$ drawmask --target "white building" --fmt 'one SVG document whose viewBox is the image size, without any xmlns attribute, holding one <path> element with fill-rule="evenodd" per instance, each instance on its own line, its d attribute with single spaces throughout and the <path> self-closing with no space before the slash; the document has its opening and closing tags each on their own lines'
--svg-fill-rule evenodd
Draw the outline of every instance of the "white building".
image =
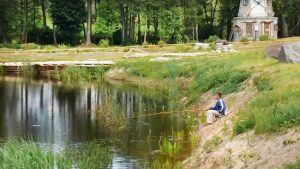
<svg viewBox="0 0 300 169">
<path fill-rule="evenodd" d="M 243 37 L 247 37 L 252 40 L 258 40 L 261 35 L 268 35 L 270 38 L 277 39 L 278 29 L 278 18 L 274 17 L 274 14 L 272 4 L 272 0 L 241 0 L 240 5 L 238 17 L 234 18 L 234 28 L 233 26 L 234 32 L 234 41 L 238 41 Z"/>
</svg>

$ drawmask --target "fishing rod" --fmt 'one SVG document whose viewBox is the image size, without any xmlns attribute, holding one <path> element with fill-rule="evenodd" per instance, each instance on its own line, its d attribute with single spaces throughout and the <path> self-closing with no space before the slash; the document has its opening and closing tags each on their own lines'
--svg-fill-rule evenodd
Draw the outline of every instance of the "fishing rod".
<svg viewBox="0 0 300 169">
<path fill-rule="evenodd" d="M 171 114 L 180 113 L 197 113 L 205 111 L 205 109 L 187 109 L 183 110 L 179 110 L 169 111 L 165 111 L 157 113 L 148 114 L 140 115 L 133 116 L 126 119 L 126 121 L 128 121 L 136 118 L 143 117 L 147 117 L 161 115 Z M 112 120 L 105 122 L 106 125 L 116 121 L 119 121 L 117 120 Z"/>
</svg>

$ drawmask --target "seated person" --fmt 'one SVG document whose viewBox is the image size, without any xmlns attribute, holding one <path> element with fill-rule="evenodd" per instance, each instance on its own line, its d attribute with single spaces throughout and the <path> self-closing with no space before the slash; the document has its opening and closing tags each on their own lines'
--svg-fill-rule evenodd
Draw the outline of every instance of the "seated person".
<svg viewBox="0 0 300 169">
<path fill-rule="evenodd" d="M 207 115 L 206 122 L 207 124 L 211 124 L 215 121 L 215 117 L 218 116 L 224 116 L 226 111 L 226 105 L 223 99 L 222 100 L 222 95 L 219 91 L 217 94 L 216 92 L 215 98 L 217 101 L 215 106 L 208 109 L 207 111 Z"/>
</svg>

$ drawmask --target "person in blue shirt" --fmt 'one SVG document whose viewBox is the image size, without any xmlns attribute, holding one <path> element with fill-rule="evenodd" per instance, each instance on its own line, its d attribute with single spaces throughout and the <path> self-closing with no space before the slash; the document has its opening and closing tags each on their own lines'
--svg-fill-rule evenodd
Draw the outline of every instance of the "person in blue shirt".
<svg viewBox="0 0 300 169">
<path fill-rule="evenodd" d="M 207 111 L 207 115 L 206 122 L 207 124 L 211 124 L 215 121 L 215 117 L 218 116 L 218 117 L 223 116 L 227 115 L 226 114 L 226 105 L 223 99 L 222 100 L 222 95 L 219 91 L 217 94 L 216 92 L 215 98 L 217 101 L 214 107 L 209 108 Z"/>
</svg>

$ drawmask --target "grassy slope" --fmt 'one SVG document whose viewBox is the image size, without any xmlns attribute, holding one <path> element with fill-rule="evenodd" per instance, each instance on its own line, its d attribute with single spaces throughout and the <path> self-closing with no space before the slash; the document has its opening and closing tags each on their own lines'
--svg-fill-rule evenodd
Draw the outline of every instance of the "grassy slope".
<svg viewBox="0 0 300 169">
<path fill-rule="evenodd" d="M 100 57 L 98 58 L 116 58 L 117 63 L 116 69 L 122 68 L 126 70 L 126 76 L 137 77 L 141 79 L 152 79 L 159 83 L 163 83 L 169 89 L 168 94 L 170 98 L 180 99 L 187 95 L 189 103 L 195 103 L 196 99 L 202 94 L 210 90 L 219 90 L 227 94 L 242 90 L 241 85 L 246 79 L 251 77 L 259 91 L 257 97 L 245 107 L 244 111 L 237 114 L 239 116 L 234 125 L 234 130 L 235 134 L 240 134 L 252 129 L 258 134 L 279 132 L 300 125 L 299 113 L 300 109 L 298 102 L 300 94 L 300 69 L 299 64 L 281 64 L 273 59 L 266 59 L 263 54 L 265 47 L 274 44 L 280 44 L 284 42 L 295 41 L 300 40 L 299 38 L 291 38 L 282 40 L 263 42 L 255 42 L 244 45 L 240 43 L 234 44 L 239 53 L 229 54 L 213 54 L 196 58 L 183 58 L 182 60 L 159 63 L 149 61 L 150 57 L 128 61 L 120 58 L 120 56 Z M 165 50 L 174 50 L 174 48 L 169 46 L 163 48 L 151 47 L 145 49 L 151 51 Z M 177 82 L 181 79 L 188 79 L 189 85 L 182 85 Z M 30 53 L 31 58 L 40 60 Z M 58 59 L 64 58 L 64 56 L 59 56 Z M 11 56 L 8 60 L 12 59 Z"/>
</svg>

